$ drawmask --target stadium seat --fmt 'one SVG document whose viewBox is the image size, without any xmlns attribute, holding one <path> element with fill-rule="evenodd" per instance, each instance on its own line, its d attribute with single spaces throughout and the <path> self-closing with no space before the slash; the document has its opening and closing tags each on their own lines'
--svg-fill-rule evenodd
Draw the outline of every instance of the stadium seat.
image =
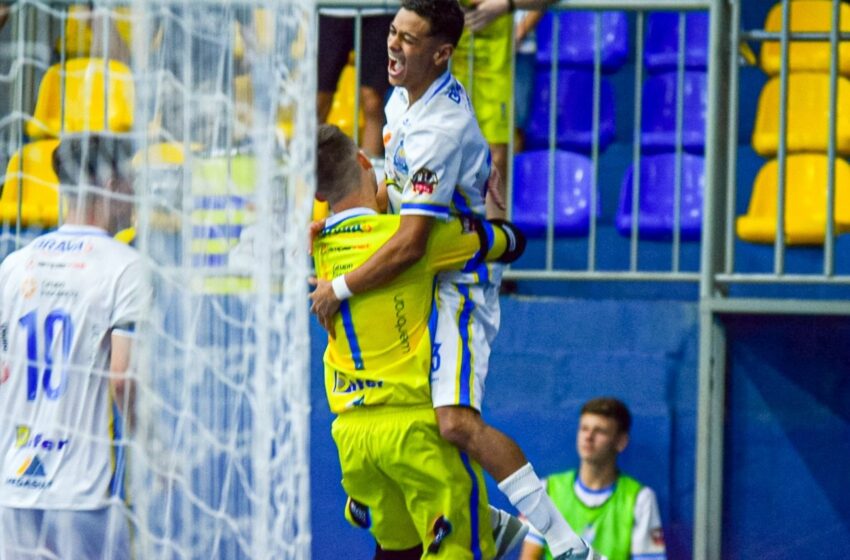
<svg viewBox="0 0 850 560">
<path fill-rule="evenodd" d="M 649 152 L 671 151 L 676 149 L 676 128 L 678 75 L 675 71 L 648 77 L 643 86 L 643 104 L 641 142 L 643 148 Z M 707 76 L 705 72 L 697 71 L 686 71 L 684 75 L 682 135 L 683 149 L 701 154 L 705 147 L 707 100 Z"/>
<path fill-rule="evenodd" d="M 788 156 L 786 169 L 785 216 L 785 242 L 790 245 L 800 245 L 823 244 L 825 235 L 828 158 L 822 154 L 795 154 Z M 776 235 L 779 160 L 774 159 L 766 163 L 759 172 L 754 183 L 747 214 L 737 219 L 737 233 L 741 239 L 755 243 L 773 243 Z M 850 164 L 838 158 L 835 162 L 835 233 L 850 233 Z"/>
<path fill-rule="evenodd" d="M 640 237 L 648 239 L 668 239 L 673 236 L 675 215 L 675 198 L 676 155 L 668 153 L 645 157 L 640 160 L 640 191 L 638 228 Z M 704 185 L 704 157 L 683 153 L 682 160 L 679 224 L 679 231 L 683 240 L 695 240 L 699 238 L 701 228 Z M 627 171 L 622 184 L 618 209 L 616 217 L 616 228 L 621 235 L 631 237 L 634 182 L 634 164 Z"/>
<path fill-rule="evenodd" d="M 355 76 L 355 68 L 353 64 L 348 64 L 344 68 L 339 78 L 337 89 L 333 98 L 331 109 L 327 119 L 328 123 L 336 125 L 348 136 L 353 137 L 354 129 L 355 108 L 354 104 L 356 91 Z M 364 116 L 361 108 L 358 118 L 358 126 L 361 132 L 364 125 Z"/>
<path fill-rule="evenodd" d="M 25 227 L 36 225 L 44 227 L 56 227 L 59 216 L 59 181 L 52 167 L 52 155 L 59 142 L 53 138 L 30 143 L 14 153 L 8 163 L 2 193 L 0 197 L 0 223 L 15 224 L 18 214 L 19 190 L 21 194 L 21 224 Z"/>
<path fill-rule="evenodd" d="M 236 245 L 244 228 L 254 222 L 254 209 L 252 199 L 256 183 L 256 167 L 254 158 L 245 154 L 233 157 L 220 157 L 205 159 L 195 158 L 192 172 L 192 202 L 191 219 L 193 232 L 192 249 L 193 254 L 192 259 L 195 266 L 216 268 L 226 266 L 228 262 L 228 254 Z"/>
<path fill-rule="evenodd" d="M 578 236 L 587 235 L 589 230 L 591 195 L 594 184 L 591 160 L 583 155 L 562 151 L 555 151 L 554 231 L 556 235 L 567 236 Z M 549 151 L 542 150 L 521 153 L 515 156 L 512 220 L 529 236 L 545 236 L 547 226 L 548 204 Z M 597 200 L 597 216 L 600 207 Z"/>
<path fill-rule="evenodd" d="M 69 5 L 66 15 L 64 49 L 61 36 L 56 39 L 56 52 L 64 52 L 66 57 L 87 57 L 92 55 L 92 13 L 91 8 L 84 4 Z M 131 29 L 131 8 L 124 6 L 111 9 L 114 16 L 113 20 L 119 36 L 128 46 L 132 44 Z"/>
<path fill-rule="evenodd" d="M 26 123 L 26 133 L 31 138 L 57 137 L 60 132 L 104 131 L 124 132 L 131 130 L 133 125 L 134 82 L 130 69 L 122 63 L 112 60 L 107 61 L 99 58 L 78 58 L 66 61 L 64 73 L 57 64 L 50 67 L 41 81 L 33 119 Z M 104 126 L 104 116 L 108 109 L 108 126 Z M 108 70 L 108 83 L 103 76 Z M 64 93 L 64 115 L 62 103 Z M 61 121 L 64 116 L 64 127 Z"/>
<path fill-rule="evenodd" d="M 790 32 L 829 32 L 832 27 L 832 2 L 828 0 L 801 0 L 790 3 Z M 789 45 L 789 69 L 793 72 L 830 72 L 831 47 L 829 41 L 791 41 Z M 760 56 L 760 67 L 769 75 L 778 75 L 780 71 L 781 46 L 779 41 L 767 41 L 762 44 Z M 780 32 L 782 28 L 782 6 L 781 2 L 773 6 L 765 21 L 765 30 L 769 32 Z M 839 72 L 850 77 L 850 41 L 842 41 L 839 46 Z M 850 31 L 850 5 L 842 1 L 840 5 L 840 31 L 845 32 Z"/>
<path fill-rule="evenodd" d="M 562 149 L 580 152 L 590 152 L 593 142 L 593 73 L 588 71 L 564 70 L 558 72 L 557 89 L 557 146 Z M 543 149 L 549 147 L 550 71 L 537 69 L 532 96 L 532 107 L 526 131 L 526 146 L 530 149 Z M 601 80 L 600 94 L 599 149 L 604 150 L 615 138 L 615 103 L 613 87 L 604 76 Z"/>
<path fill-rule="evenodd" d="M 658 12 L 649 15 L 646 22 L 646 33 L 644 57 L 644 62 L 649 72 L 653 73 L 669 71 L 675 71 L 678 67 L 679 41 L 679 14 L 672 12 Z M 708 65 L 708 49 L 709 17 L 707 12 L 692 12 L 685 15 L 685 51 L 684 60 L 685 68 L 691 70 L 706 70 Z"/>
<path fill-rule="evenodd" d="M 787 149 L 789 153 L 802 152 L 826 152 L 828 147 L 829 101 L 829 75 L 821 73 L 790 73 L 788 82 L 787 129 Z M 756 152 L 765 157 L 774 156 L 778 152 L 779 140 L 780 77 L 774 77 L 765 84 L 759 98 L 752 143 Z M 837 131 L 836 147 L 841 154 L 850 154 L 850 81 L 843 77 L 838 80 L 838 97 L 836 109 Z"/>
<path fill-rule="evenodd" d="M 552 58 L 552 34 L 553 20 L 557 18 L 559 23 L 558 46 L 558 61 L 561 66 L 588 69 L 593 69 L 596 44 L 596 13 L 575 11 L 553 12 L 549 11 L 542 19 L 536 28 L 537 46 L 537 64 L 548 68 Z M 625 12 L 600 12 L 601 64 L 603 71 L 615 71 L 625 63 L 628 53 L 628 26 Z"/>
</svg>

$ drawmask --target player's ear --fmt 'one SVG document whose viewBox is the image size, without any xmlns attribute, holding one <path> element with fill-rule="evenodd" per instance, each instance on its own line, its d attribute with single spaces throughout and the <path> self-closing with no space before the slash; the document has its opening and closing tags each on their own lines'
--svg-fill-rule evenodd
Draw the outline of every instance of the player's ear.
<svg viewBox="0 0 850 560">
<path fill-rule="evenodd" d="M 454 52 L 454 46 L 449 43 L 445 43 L 438 48 L 434 55 L 434 61 L 435 65 L 440 66 L 444 64 L 447 64 Z"/>
<path fill-rule="evenodd" d="M 618 453 L 622 453 L 625 450 L 629 443 L 629 435 L 626 431 L 618 435 L 616 446 Z"/>
<path fill-rule="evenodd" d="M 370 160 L 362 150 L 358 150 L 357 155 L 357 160 L 361 167 L 365 170 L 370 170 L 373 168 L 372 164 Z"/>
</svg>

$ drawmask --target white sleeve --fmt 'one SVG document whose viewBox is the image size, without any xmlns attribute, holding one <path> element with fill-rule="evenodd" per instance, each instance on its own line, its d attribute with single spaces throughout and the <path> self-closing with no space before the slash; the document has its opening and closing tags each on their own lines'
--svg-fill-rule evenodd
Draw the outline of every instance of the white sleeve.
<svg viewBox="0 0 850 560">
<path fill-rule="evenodd" d="M 143 318 L 150 303 L 151 295 L 151 288 L 147 283 L 147 279 L 141 258 L 136 258 L 122 272 L 117 280 L 115 296 L 115 304 L 112 314 L 110 325 L 114 332 L 130 333 L 134 331 L 136 323 Z"/>
<path fill-rule="evenodd" d="M 524 541 L 532 543 L 544 548 L 546 547 L 546 542 L 544 536 L 529 522 L 525 516 L 521 514 L 520 518 L 529 529 Z M 541 478 L 541 482 L 544 488 L 548 488 L 546 478 Z"/>
<path fill-rule="evenodd" d="M 633 533 L 632 537 L 632 560 L 666 560 L 666 550 L 659 508 L 654 491 L 648 487 L 643 487 L 638 495 L 635 504 Z"/>
<path fill-rule="evenodd" d="M 404 147 L 409 173 L 409 179 L 403 187 L 402 200 L 400 213 L 431 216 L 441 218 L 448 218 L 455 189 L 458 183 L 461 170 L 462 153 L 456 139 L 450 137 L 441 131 L 425 126 L 407 132 L 404 141 Z"/>
</svg>

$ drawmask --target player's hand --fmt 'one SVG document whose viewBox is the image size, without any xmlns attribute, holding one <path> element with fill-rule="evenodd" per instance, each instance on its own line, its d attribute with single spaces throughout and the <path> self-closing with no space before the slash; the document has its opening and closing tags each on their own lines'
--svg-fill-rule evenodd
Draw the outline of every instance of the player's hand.
<svg viewBox="0 0 850 560">
<path fill-rule="evenodd" d="M 507 208 L 505 200 L 505 195 L 503 189 L 504 185 L 502 180 L 501 175 L 496 166 L 493 166 L 487 182 L 487 192 L 494 204 L 501 210 L 506 210 Z"/>
<path fill-rule="evenodd" d="M 502 15 L 507 13 L 509 8 L 508 0 L 470 0 L 471 9 L 465 13 L 465 24 L 468 29 L 473 32 L 478 32 L 490 24 L 494 20 Z"/>
<path fill-rule="evenodd" d="M 308 282 L 316 288 L 309 296 L 312 302 L 310 311 L 316 315 L 321 325 L 329 334 L 333 338 L 335 338 L 334 319 L 334 315 L 338 312 L 341 302 L 337 299 L 332 287 L 331 282 L 311 277 Z"/>
<path fill-rule="evenodd" d="M 321 233 L 325 226 L 325 220 L 317 220 L 310 223 L 309 229 L 308 252 L 309 256 L 313 254 L 313 246 L 315 238 Z"/>
</svg>

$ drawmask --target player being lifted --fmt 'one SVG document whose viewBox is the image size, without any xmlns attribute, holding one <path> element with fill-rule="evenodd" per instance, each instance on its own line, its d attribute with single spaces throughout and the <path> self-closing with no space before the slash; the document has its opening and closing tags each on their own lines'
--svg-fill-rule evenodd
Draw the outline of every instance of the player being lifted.
<svg viewBox="0 0 850 560">
<path fill-rule="evenodd" d="M 427 548 L 429 557 L 456 560 L 501 557 L 505 548 L 494 550 L 485 487 L 479 466 L 439 435 L 428 384 L 431 361 L 430 320 L 433 298 L 434 273 L 438 270 L 457 269 L 486 260 L 514 261 L 525 246 L 521 234 L 509 224 L 463 218 L 437 224 L 431 230 L 426 256 L 385 286 L 345 301 L 335 319 L 337 336 L 329 339 L 324 358 L 326 391 L 331 411 L 338 415 L 331 428 L 338 451 L 347 495 L 346 516 L 354 525 L 369 529 L 378 543 L 377 559 L 419 559 Z M 334 212 L 315 243 L 313 252 L 318 276 L 325 279 L 361 264 L 398 230 L 399 216 L 378 213 L 377 183 L 369 161 L 336 126 L 319 126 L 317 157 L 317 195 L 327 200 Z"/>
<path fill-rule="evenodd" d="M 491 165 L 488 147 L 475 120 L 473 109 L 464 88 L 448 73 L 448 65 L 464 26 L 464 15 L 456 0 L 403 0 L 388 33 L 390 83 L 396 87 L 386 107 L 387 124 L 385 128 L 386 178 L 392 210 L 401 215 L 399 228 L 394 235 L 361 266 L 334 277 L 333 282 L 320 282 L 312 295 L 314 311 L 325 328 L 333 329 L 333 318 L 342 300 L 384 285 L 425 256 L 429 234 L 435 222 L 456 215 L 485 215 L 484 198 Z M 435 297 L 436 309 L 432 365 L 432 403 L 435 408 L 441 435 L 465 452 L 491 474 L 511 502 L 547 540 L 555 558 L 583 559 L 596 556 L 562 518 L 519 446 L 512 439 L 484 422 L 480 414 L 491 344 L 499 327 L 499 306 L 498 295 L 501 272 L 497 266 L 484 264 L 459 271 L 439 274 Z"/>
<path fill-rule="evenodd" d="M 0 558 L 7 560 L 22 558 L 76 558 L 114 560 L 129 557 L 128 531 L 118 487 L 122 475 L 115 457 L 122 427 L 114 407 L 126 418 L 132 417 L 133 389 L 128 370 L 134 325 L 144 316 L 148 295 L 142 260 L 136 251 L 110 236 L 131 222 L 133 206 L 129 171 L 133 145 L 127 140 L 95 136 L 63 138 L 52 158 L 60 182 L 67 213 L 64 224 L 56 231 L 43 235 L 7 257 L 0 266 L 0 383 Z"/>
</svg>

